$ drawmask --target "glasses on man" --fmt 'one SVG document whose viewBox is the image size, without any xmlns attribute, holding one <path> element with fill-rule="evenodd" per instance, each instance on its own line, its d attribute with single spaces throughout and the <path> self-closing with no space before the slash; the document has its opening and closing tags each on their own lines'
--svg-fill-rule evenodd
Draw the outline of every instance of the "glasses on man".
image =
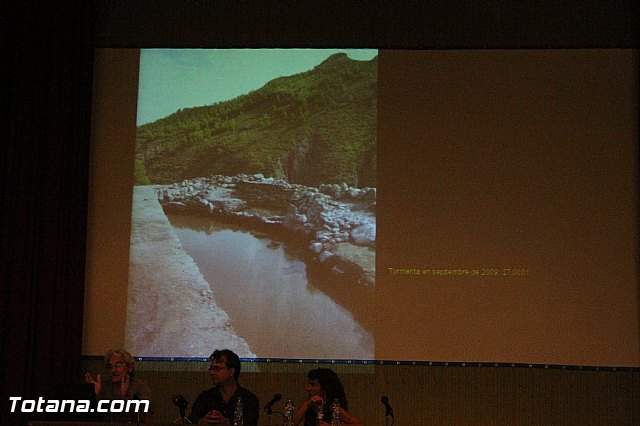
<svg viewBox="0 0 640 426">
<path fill-rule="evenodd" d="M 107 370 L 111 370 L 115 368 L 121 368 L 125 366 L 127 364 L 124 362 L 116 362 L 116 363 L 112 365 L 113 364 L 107 364 L 106 367 Z"/>
<path fill-rule="evenodd" d="M 209 371 L 219 372 L 227 368 L 226 366 L 211 366 L 208 368 L 208 372 Z"/>
</svg>

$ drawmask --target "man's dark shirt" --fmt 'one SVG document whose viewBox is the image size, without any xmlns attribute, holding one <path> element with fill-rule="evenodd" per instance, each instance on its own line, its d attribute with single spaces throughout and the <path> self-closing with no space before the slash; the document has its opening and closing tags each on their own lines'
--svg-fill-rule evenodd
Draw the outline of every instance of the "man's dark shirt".
<svg viewBox="0 0 640 426">
<path fill-rule="evenodd" d="M 234 414 L 237 398 L 241 396 L 243 404 L 243 415 L 244 425 L 250 426 L 258 424 L 259 408 L 259 401 L 257 396 L 248 390 L 238 385 L 234 394 L 229 400 L 228 404 L 225 403 L 217 387 L 204 391 L 198 396 L 192 407 L 191 415 L 188 417 L 191 422 L 195 423 L 209 412 L 215 410 L 221 412 L 233 425 Z"/>
</svg>

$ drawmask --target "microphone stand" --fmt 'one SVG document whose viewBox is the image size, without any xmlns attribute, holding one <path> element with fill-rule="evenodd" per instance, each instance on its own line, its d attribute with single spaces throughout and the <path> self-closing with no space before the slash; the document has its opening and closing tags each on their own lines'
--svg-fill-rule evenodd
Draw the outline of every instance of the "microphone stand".
<svg viewBox="0 0 640 426">
<path fill-rule="evenodd" d="M 268 423 L 265 425 L 261 425 L 264 426 L 279 426 L 275 424 L 271 425 L 271 416 L 273 412 L 272 408 L 275 403 L 279 401 L 282 397 L 282 394 L 275 394 L 271 401 L 264 407 L 264 411 L 267 413 L 268 417 Z M 284 417 L 285 418 L 284 414 L 280 412 L 276 412 L 276 413 L 281 415 L 284 421 Z"/>
<path fill-rule="evenodd" d="M 268 416 L 268 420 L 267 425 L 271 425 L 271 422 L 272 408 L 273 407 L 269 406 L 266 408 L 266 412 Z"/>
<path fill-rule="evenodd" d="M 181 405 L 180 404 L 179 409 L 180 416 L 173 420 L 172 424 L 182 424 L 182 425 L 186 424 L 190 424 L 192 423 L 186 416 L 186 405 Z"/>
<path fill-rule="evenodd" d="M 184 414 L 181 410 L 181 415 L 174 420 L 173 420 L 172 424 L 183 424 L 181 425 L 187 424 L 191 424 L 192 422 L 185 416 L 184 415 Z"/>
<path fill-rule="evenodd" d="M 283 417 L 283 422 L 285 418 L 284 413 L 277 411 L 273 411 L 269 408 L 267 411 L 266 409 L 268 417 L 267 424 L 260 426 L 279 426 L 282 424 L 280 423 L 271 424 L 271 417 L 272 413 L 278 414 Z"/>
<path fill-rule="evenodd" d="M 385 405 L 385 426 L 393 426 L 395 419 L 393 411 L 390 405 L 389 404 L 388 399 L 385 395 L 381 398 L 381 402 Z M 389 419 L 391 419 L 390 423 Z"/>
<path fill-rule="evenodd" d="M 139 407 L 138 405 L 138 409 L 136 413 L 136 426 L 140 426 L 141 422 L 141 416 Z M 138 400 L 140 400 L 141 399 L 140 394 L 134 392 L 133 399 Z"/>
</svg>

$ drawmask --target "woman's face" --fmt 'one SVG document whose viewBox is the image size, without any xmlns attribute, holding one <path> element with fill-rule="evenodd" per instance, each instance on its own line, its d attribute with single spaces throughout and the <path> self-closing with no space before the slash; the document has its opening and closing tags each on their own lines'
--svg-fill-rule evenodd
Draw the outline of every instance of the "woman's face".
<svg viewBox="0 0 640 426">
<path fill-rule="evenodd" d="M 316 396 L 323 396 L 323 390 L 321 385 L 318 379 L 310 379 L 307 384 L 306 389 L 305 389 L 309 397 Z"/>
</svg>

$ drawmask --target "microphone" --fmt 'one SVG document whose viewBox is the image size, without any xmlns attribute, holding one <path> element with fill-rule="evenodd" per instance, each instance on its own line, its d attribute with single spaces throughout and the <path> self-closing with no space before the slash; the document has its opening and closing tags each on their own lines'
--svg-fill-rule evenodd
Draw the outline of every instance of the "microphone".
<svg viewBox="0 0 640 426">
<path fill-rule="evenodd" d="M 280 393 L 278 393 L 273 396 L 273 398 L 265 405 L 264 409 L 269 415 L 272 414 L 272 406 L 277 402 L 282 399 L 282 394 Z"/>
<path fill-rule="evenodd" d="M 172 397 L 172 402 L 177 406 L 182 409 L 186 408 L 188 404 L 188 401 L 181 395 L 176 395 Z"/>
<path fill-rule="evenodd" d="M 381 402 L 383 403 L 386 408 L 385 411 L 385 416 L 389 416 L 394 417 L 393 410 L 389 402 L 389 400 L 387 396 L 382 396 L 381 398 Z"/>
</svg>

